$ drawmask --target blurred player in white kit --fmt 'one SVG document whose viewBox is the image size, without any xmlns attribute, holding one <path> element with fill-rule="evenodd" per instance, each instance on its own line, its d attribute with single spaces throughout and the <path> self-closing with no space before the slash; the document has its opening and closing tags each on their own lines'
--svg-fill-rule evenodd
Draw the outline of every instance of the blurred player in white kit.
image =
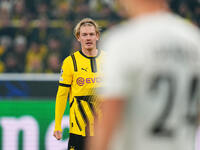
<svg viewBox="0 0 200 150">
<path fill-rule="evenodd" d="M 108 56 L 105 60 L 104 69 L 104 88 L 102 92 L 104 96 L 104 100 L 102 104 L 102 111 L 103 115 L 101 120 L 97 120 L 95 138 L 88 141 L 88 150 L 115 150 L 119 149 L 124 150 L 195 150 L 195 134 L 198 126 L 199 112 L 200 76 L 200 33 L 199 29 L 179 16 L 170 11 L 167 0 L 119 0 L 120 4 L 126 11 L 129 16 L 129 21 L 121 25 L 116 26 L 107 33 L 101 44 L 102 48 L 106 51 Z M 116 134 L 120 138 L 115 138 Z"/>
</svg>

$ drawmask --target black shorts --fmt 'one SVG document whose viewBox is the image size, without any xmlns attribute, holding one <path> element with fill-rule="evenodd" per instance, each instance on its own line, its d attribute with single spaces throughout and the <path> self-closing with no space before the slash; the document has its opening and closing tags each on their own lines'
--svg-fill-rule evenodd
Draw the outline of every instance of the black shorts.
<svg viewBox="0 0 200 150">
<path fill-rule="evenodd" d="M 69 136 L 68 149 L 69 150 L 84 150 L 85 149 L 85 145 L 86 137 L 78 135 L 72 134 L 70 132 Z"/>
</svg>

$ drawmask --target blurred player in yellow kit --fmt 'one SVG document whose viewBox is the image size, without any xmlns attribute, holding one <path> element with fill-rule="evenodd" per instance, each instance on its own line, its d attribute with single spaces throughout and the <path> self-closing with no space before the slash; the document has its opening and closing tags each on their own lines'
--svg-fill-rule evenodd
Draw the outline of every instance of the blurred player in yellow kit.
<svg viewBox="0 0 200 150">
<path fill-rule="evenodd" d="M 93 136 L 94 134 L 93 126 L 94 122 L 94 115 L 97 110 L 95 109 L 97 104 L 95 100 L 95 89 L 99 87 L 99 83 L 101 82 L 101 78 L 98 73 L 100 69 L 100 63 L 103 52 L 97 49 L 97 42 L 99 39 L 100 34 L 99 27 L 95 21 L 89 18 L 85 18 L 78 23 L 75 28 L 75 35 L 77 39 L 81 45 L 81 50 L 74 53 L 66 58 L 63 62 L 57 95 L 56 99 L 55 118 L 55 126 L 54 135 L 59 141 L 62 137 L 62 133 L 61 124 L 62 119 L 66 106 L 67 99 L 69 94 L 70 114 L 70 133 L 69 137 L 68 150 L 81 150 L 84 148 L 85 138 L 88 136 Z"/>
</svg>

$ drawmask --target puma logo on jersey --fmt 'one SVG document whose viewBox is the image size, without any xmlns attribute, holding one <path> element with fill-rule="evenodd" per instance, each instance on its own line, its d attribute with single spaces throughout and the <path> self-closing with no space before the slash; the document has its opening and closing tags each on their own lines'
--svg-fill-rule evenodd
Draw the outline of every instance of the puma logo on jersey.
<svg viewBox="0 0 200 150">
<path fill-rule="evenodd" d="M 83 69 L 85 68 L 81 68 L 81 70 L 83 70 L 87 72 L 87 68 Z"/>
</svg>

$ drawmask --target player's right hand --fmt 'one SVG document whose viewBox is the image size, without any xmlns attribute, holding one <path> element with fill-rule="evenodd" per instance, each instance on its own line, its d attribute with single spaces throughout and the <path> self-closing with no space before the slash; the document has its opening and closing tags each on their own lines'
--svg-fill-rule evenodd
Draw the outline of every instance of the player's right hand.
<svg viewBox="0 0 200 150">
<path fill-rule="evenodd" d="M 62 137 L 62 132 L 60 131 L 54 131 L 54 132 L 53 136 L 58 140 L 60 140 Z"/>
</svg>

